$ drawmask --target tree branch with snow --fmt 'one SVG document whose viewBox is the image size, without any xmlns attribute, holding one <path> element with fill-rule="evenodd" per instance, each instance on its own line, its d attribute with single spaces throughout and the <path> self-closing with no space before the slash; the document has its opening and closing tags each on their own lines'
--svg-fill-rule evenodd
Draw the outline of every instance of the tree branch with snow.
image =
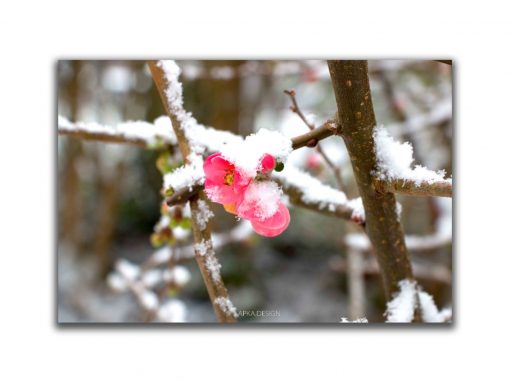
<svg viewBox="0 0 510 382">
<path fill-rule="evenodd" d="M 195 257 L 200 270 L 217 318 L 221 322 L 236 322 L 236 317 L 228 311 L 223 310 L 216 302 L 219 298 L 229 300 L 228 292 L 221 277 L 220 270 L 221 266 L 217 258 L 212 244 L 209 223 L 211 213 L 209 209 L 207 200 L 203 192 L 199 191 L 197 195 L 190 199 L 190 204 L 195 245 Z M 184 110 L 182 96 L 182 86 L 178 80 L 180 70 L 174 61 L 149 61 L 150 70 L 166 111 L 171 120 L 180 150 L 187 165 L 192 165 L 199 155 L 189 136 L 191 128 L 197 124 L 194 118 Z"/>
</svg>

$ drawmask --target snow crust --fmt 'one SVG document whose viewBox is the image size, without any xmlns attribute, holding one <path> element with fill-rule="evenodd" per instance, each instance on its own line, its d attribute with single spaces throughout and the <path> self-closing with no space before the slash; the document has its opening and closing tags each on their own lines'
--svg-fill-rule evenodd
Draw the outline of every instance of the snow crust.
<svg viewBox="0 0 510 382">
<path fill-rule="evenodd" d="M 386 129 L 381 126 L 374 128 L 373 138 L 374 136 L 377 163 L 378 169 L 376 173 L 377 177 L 382 180 L 396 180 L 401 179 L 414 182 L 418 185 L 425 183 L 433 183 L 439 181 L 446 181 L 451 182 L 451 179 L 446 179 L 446 172 L 442 170 L 436 172 L 419 165 L 411 166 L 414 161 L 413 154 L 413 148 L 409 142 L 400 143 L 396 141 L 391 137 Z"/>
</svg>

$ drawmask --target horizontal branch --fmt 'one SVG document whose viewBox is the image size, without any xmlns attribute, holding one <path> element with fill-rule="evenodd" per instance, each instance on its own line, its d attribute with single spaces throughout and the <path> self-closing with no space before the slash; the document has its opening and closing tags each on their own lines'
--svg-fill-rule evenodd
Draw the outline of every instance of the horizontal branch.
<svg viewBox="0 0 510 382">
<path fill-rule="evenodd" d="M 84 140 L 97 141 L 106 143 L 129 144 L 145 148 L 149 147 L 145 140 L 138 138 L 128 138 L 124 136 L 97 132 L 98 133 L 92 133 L 87 131 L 73 130 L 58 130 L 59 135 L 67 136 Z"/>
<path fill-rule="evenodd" d="M 61 116 L 58 116 L 58 134 L 75 138 L 110 143 L 116 143 L 129 144 L 145 148 L 149 148 L 154 144 L 175 145 L 176 141 L 175 135 L 172 131 L 172 126 L 168 117 L 159 117 L 152 123 L 141 121 L 126 121 L 113 126 L 100 124 L 96 122 L 72 122 Z"/>
<path fill-rule="evenodd" d="M 146 148 L 150 146 L 150 143 L 155 141 L 159 138 L 165 143 L 176 145 L 175 135 L 169 131 L 167 132 L 158 134 L 155 128 L 155 124 L 141 121 L 121 123 L 114 127 L 95 123 L 73 122 L 67 121 L 64 117 L 59 117 L 58 126 L 58 134 L 75 138 L 110 143 L 119 143 L 130 144 Z M 332 120 L 328 120 L 317 128 L 304 134 L 292 138 L 292 149 L 298 149 L 306 146 L 311 147 L 315 146 L 317 142 L 333 135 L 338 134 L 336 121 Z M 132 131 L 129 134 L 129 127 L 134 125 L 143 126 L 145 130 L 143 135 Z M 226 132 L 217 130 L 218 139 L 223 140 Z M 169 128 L 171 129 L 170 121 L 165 117 L 160 117 L 157 121 L 167 120 Z M 210 132 L 214 129 L 206 128 Z M 206 146 L 206 141 L 202 143 Z M 149 135 L 153 132 L 153 136 Z"/>
<path fill-rule="evenodd" d="M 376 179 L 374 181 L 374 186 L 378 191 L 385 192 L 392 192 L 406 195 L 419 196 L 452 197 L 452 183 L 451 179 L 440 181 L 417 183 L 411 180 L 403 179 L 398 179 L 389 181 Z"/>
<path fill-rule="evenodd" d="M 305 146 L 310 147 L 314 147 L 319 141 L 324 139 L 333 135 L 339 134 L 338 128 L 338 124 L 333 120 L 329 120 L 317 128 L 313 129 L 306 133 L 292 138 L 292 147 L 294 150 Z"/>
<path fill-rule="evenodd" d="M 307 201 L 302 190 L 298 187 L 290 185 L 276 179 L 274 180 L 281 186 L 284 193 L 289 197 L 289 201 L 294 205 L 329 216 L 350 220 L 354 220 L 353 217 L 354 208 L 347 203 L 342 204 L 342 203 L 335 204 L 331 203 L 327 204 L 321 201 Z"/>
<path fill-rule="evenodd" d="M 436 264 L 430 264 L 426 265 L 421 263 L 412 262 L 413 273 L 416 278 L 445 284 L 451 284 L 452 275 L 450 269 L 444 265 Z M 375 259 L 372 258 L 367 260 L 363 261 L 362 267 L 362 271 L 365 276 L 380 276 L 380 269 Z M 342 258 L 336 258 L 329 262 L 332 270 L 339 273 L 347 273 L 348 267 L 347 261 Z"/>
</svg>

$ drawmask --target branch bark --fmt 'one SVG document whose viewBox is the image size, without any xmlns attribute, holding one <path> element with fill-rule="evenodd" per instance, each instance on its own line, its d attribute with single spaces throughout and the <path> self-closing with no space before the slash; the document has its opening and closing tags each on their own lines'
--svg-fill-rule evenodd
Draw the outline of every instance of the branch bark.
<svg viewBox="0 0 510 382">
<path fill-rule="evenodd" d="M 391 192 L 408 195 L 417 196 L 451 197 L 452 197 L 452 181 L 439 181 L 431 183 L 423 182 L 420 184 L 404 179 L 399 179 L 391 181 L 387 181 L 378 179 L 374 179 L 374 184 L 375 189 L 381 192 Z"/>
<path fill-rule="evenodd" d="M 200 220 L 200 213 L 199 202 L 208 203 L 202 190 L 200 191 L 190 199 L 190 206 L 192 214 L 192 222 L 195 245 L 205 244 L 205 253 L 195 248 L 195 257 L 205 284 L 215 313 L 217 318 L 220 322 L 236 322 L 236 318 L 233 315 L 226 312 L 216 302 L 220 298 L 229 298 L 226 288 L 220 275 L 214 277 L 207 263 L 211 261 L 218 264 L 211 240 L 211 233 L 209 221 L 205 225 Z M 150 61 L 149 66 L 152 76 L 164 105 L 165 109 L 171 120 L 181 153 L 187 163 L 191 151 L 190 146 L 183 127 L 183 122 L 180 116 L 185 115 L 184 110 L 175 110 L 167 97 L 166 90 L 168 84 L 163 70 L 159 67 L 155 61 Z"/>
<path fill-rule="evenodd" d="M 395 195 L 390 192 L 380 192 L 373 187 L 374 179 L 372 173 L 376 168 L 376 160 L 374 146 L 373 132 L 376 122 L 369 85 L 367 61 L 352 61 L 328 61 L 343 137 L 351 160 L 354 174 L 365 209 L 366 224 L 365 228 L 374 248 L 381 271 L 386 298 L 390 300 L 393 293 L 399 292 L 398 282 L 404 279 L 414 280 L 409 257 L 406 248 L 403 230 L 398 218 Z"/>
</svg>

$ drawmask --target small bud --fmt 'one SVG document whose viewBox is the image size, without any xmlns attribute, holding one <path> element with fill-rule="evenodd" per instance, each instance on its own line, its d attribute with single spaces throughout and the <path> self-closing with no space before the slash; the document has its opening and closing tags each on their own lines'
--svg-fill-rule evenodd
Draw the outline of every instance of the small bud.
<svg viewBox="0 0 510 382">
<path fill-rule="evenodd" d="M 284 164 L 281 162 L 277 162 L 277 163 L 274 170 L 277 172 L 281 172 L 284 168 Z"/>
<path fill-rule="evenodd" d="M 318 140 L 315 138 L 313 138 L 309 140 L 306 144 L 307 147 L 314 147 L 318 144 Z"/>
</svg>

